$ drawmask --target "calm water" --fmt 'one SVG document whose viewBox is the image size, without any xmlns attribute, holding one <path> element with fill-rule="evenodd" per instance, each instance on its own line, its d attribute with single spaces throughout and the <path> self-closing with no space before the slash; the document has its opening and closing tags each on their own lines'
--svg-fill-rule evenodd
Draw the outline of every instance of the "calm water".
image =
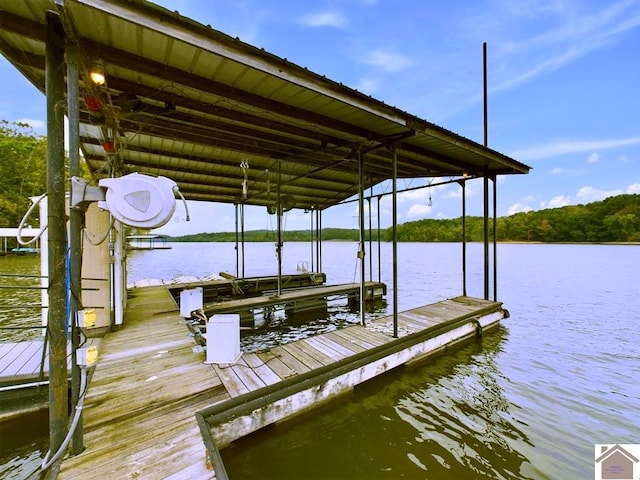
<svg viewBox="0 0 640 480">
<path fill-rule="evenodd" d="M 499 244 L 499 297 L 512 314 L 498 331 L 486 335 L 484 339 L 415 368 L 396 371 L 357 389 L 354 393 L 318 411 L 268 429 L 239 442 L 221 452 L 231 478 L 459 479 L 492 478 L 570 479 L 593 478 L 594 443 L 640 443 L 640 388 L 637 383 L 640 355 L 640 290 L 637 269 L 640 264 L 640 247 L 635 246 Z M 447 244 L 399 244 L 399 305 L 402 310 L 460 294 L 461 289 L 460 245 Z M 235 274 L 235 252 L 232 244 L 174 244 L 171 251 L 135 252 L 129 258 L 130 281 L 150 277 L 169 279 L 181 275 L 204 276 L 224 270 Z M 45 417 L 29 422 L 34 435 L 14 435 L 23 426 L 0 427 L 0 479 L 22 479 L 35 470 L 46 445 Z M 326 243 L 323 248 L 323 268 L 331 284 L 359 280 L 355 243 Z M 277 269 L 273 244 L 247 244 L 246 275 L 272 274 Z M 473 243 L 469 247 L 468 294 L 482 297 L 481 246 Z M 309 260 L 309 245 L 285 243 L 283 272 L 294 273 L 298 260 Z M 384 244 L 382 279 L 391 286 L 390 245 Z M 374 279 L 377 279 L 377 261 L 374 257 Z"/>
<path fill-rule="evenodd" d="M 14 255 L 0 256 L 0 341 L 21 341 L 35 339 L 41 336 L 42 332 L 41 325 L 41 313 L 40 267 L 40 255 L 32 255 L 18 256 Z"/>
</svg>

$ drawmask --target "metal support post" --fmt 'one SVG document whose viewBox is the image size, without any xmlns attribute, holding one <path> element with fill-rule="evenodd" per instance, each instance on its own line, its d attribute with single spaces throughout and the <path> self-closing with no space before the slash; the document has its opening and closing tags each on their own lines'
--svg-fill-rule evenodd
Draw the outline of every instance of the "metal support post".
<svg viewBox="0 0 640 480">
<path fill-rule="evenodd" d="M 459 180 L 462 190 L 462 258 L 463 290 L 463 296 L 467 296 L 467 263 L 466 256 L 467 252 L 466 235 L 466 180 Z"/>
<path fill-rule="evenodd" d="M 397 146 L 394 144 L 392 148 L 392 225 L 392 257 L 393 267 L 392 271 L 393 281 L 393 337 L 398 339 L 398 273 L 397 250 L 397 166 Z"/>
<path fill-rule="evenodd" d="M 495 175 L 492 177 L 493 185 L 493 300 L 497 302 L 497 178 Z"/>
<path fill-rule="evenodd" d="M 365 287 L 365 269 L 366 265 L 365 260 L 365 233 L 364 210 L 364 156 L 361 147 L 358 151 L 359 185 L 358 199 L 359 211 L 359 244 L 358 257 L 360 260 L 360 304 L 361 322 L 364 327 L 366 322 L 365 317 L 366 301 L 365 296 L 366 292 Z"/>
<path fill-rule="evenodd" d="M 381 195 L 378 195 L 377 200 L 377 229 L 378 241 L 377 245 L 378 251 L 378 282 L 381 283 L 381 249 L 380 226 L 380 207 Z"/>
<path fill-rule="evenodd" d="M 81 241 L 84 211 L 82 207 L 72 208 L 70 204 L 69 249 L 70 253 L 69 258 L 70 296 L 69 315 L 71 322 L 72 353 L 71 357 L 72 373 L 72 405 L 77 405 L 80 395 L 81 372 L 76 360 L 76 352 L 80 344 L 80 332 L 76 322 L 78 310 L 82 308 L 81 286 L 82 252 Z M 67 58 L 67 111 L 69 131 L 69 178 L 81 176 L 79 148 L 79 58 L 76 44 L 70 43 L 68 47 Z M 73 456 L 79 454 L 84 450 L 83 435 L 83 420 L 81 412 L 72 440 L 71 447 Z"/>
<path fill-rule="evenodd" d="M 483 276 L 484 284 L 484 299 L 489 300 L 489 229 L 488 225 L 489 217 L 489 181 L 488 174 L 485 174 L 483 178 L 483 230 L 484 272 Z"/>
</svg>

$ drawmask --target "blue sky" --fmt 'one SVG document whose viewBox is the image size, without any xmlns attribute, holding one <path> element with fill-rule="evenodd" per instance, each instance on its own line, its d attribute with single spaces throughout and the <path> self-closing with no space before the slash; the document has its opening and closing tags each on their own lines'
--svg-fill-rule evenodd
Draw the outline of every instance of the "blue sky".
<svg viewBox="0 0 640 480">
<path fill-rule="evenodd" d="M 517 212 L 597 201 L 612 195 L 640 192 L 640 0 L 601 1 L 597 0 L 474 0 L 450 2 L 412 2 L 397 0 L 335 0 L 302 2 L 289 0 L 165 0 L 156 2 L 200 22 L 344 84 L 478 142 L 483 142 L 482 43 L 488 42 L 489 146 L 533 167 L 530 175 L 501 177 L 498 182 L 498 216 Z M 45 98 L 6 61 L 0 58 L 0 119 L 30 122 L 36 131 L 44 133 Z M 414 191 L 399 197 L 399 222 L 428 218 L 451 218 L 460 216 L 460 187 L 452 185 Z M 179 204 L 173 220 L 158 232 L 176 234 L 210 231 L 234 231 L 234 207 L 201 204 L 190 206 L 192 221 L 186 224 L 183 207 Z M 353 203 L 324 212 L 323 227 L 357 228 L 357 204 Z M 275 220 L 258 207 L 246 209 L 245 229 L 275 228 Z M 482 214 L 482 183 L 469 182 L 467 205 L 469 215 Z M 293 209 L 285 218 L 286 229 L 309 228 L 310 216 Z M 380 204 L 382 227 L 390 225 L 390 198 Z M 429 179 L 399 181 L 399 189 L 429 183 Z"/>
</svg>

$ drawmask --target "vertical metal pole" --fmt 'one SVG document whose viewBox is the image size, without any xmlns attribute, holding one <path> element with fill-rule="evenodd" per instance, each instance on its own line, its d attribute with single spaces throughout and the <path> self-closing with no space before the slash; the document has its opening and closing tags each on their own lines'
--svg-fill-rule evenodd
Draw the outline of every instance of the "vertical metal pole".
<svg viewBox="0 0 640 480">
<path fill-rule="evenodd" d="M 241 277 L 245 279 L 245 224 L 245 220 L 244 203 L 240 203 L 240 208 L 241 232 L 241 248 L 242 266 Z"/>
<path fill-rule="evenodd" d="M 319 230 L 319 217 L 320 211 L 316 209 L 315 214 L 316 218 L 315 219 L 315 224 L 314 239 L 316 246 L 316 263 L 317 271 L 319 272 L 323 271 L 321 269 L 319 256 L 319 252 L 318 237 L 319 233 L 318 228 Z"/>
<path fill-rule="evenodd" d="M 320 272 L 324 271 L 322 269 L 322 209 L 318 213 L 318 220 L 317 224 L 318 234 L 318 241 L 317 245 L 318 257 L 318 271 Z"/>
<path fill-rule="evenodd" d="M 309 211 L 310 215 L 310 246 L 311 266 L 311 271 L 314 272 L 314 217 L 314 212 L 312 209 Z"/>
<path fill-rule="evenodd" d="M 59 18 L 54 12 L 46 12 L 46 89 L 47 121 L 47 181 L 48 203 L 47 215 L 48 223 L 49 283 L 48 287 L 49 299 L 48 322 L 50 340 L 49 375 L 49 416 L 50 450 L 55 453 L 60 447 L 66 435 L 68 412 L 66 341 L 66 294 L 65 281 L 66 275 L 65 254 L 66 250 L 65 191 L 64 134 L 65 93 L 64 88 L 64 38 L 63 29 Z"/>
<path fill-rule="evenodd" d="M 281 280 L 282 272 L 282 218 L 283 213 L 281 202 L 281 167 L 279 162 L 278 164 L 278 174 L 277 197 L 277 241 L 276 252 L 278 264 L 277 290 L 277 294 L 281 296 L 282 290 L 282 284 Z"/>
<path fill-rule="evenodd" d="M 377 245 L 378 249 L 378 282 L 381 283 L 381 249 L 380 226 L 380 204 L 381 198 L 380 194 L 377 198 L 377 221 L 378 243 Z"/>
<path fill-rule="evenodd" d="M 359 185 L 358 199 L 359 221 L 359 244 L 358 257 L 360 260 L 360 304 L 361 322 L 364 327 L 365 323 L 365 311 L 366 307 L 365 290 L 365 282 L 366 274 L 365 269 L 366 265 L 365 260 L 365 242 L 364 203 L 364 156 L 361 147 L 358 151 Z"/>
<path fill-rule="evenodd" d="M 393 337 L 398 339 L 398 282 L 397 241 L 397 148 L 396 144 L 393 144 L 392 151 L 392 261 L 393 265 L 392 269 L 393 283 Z"/>
<path fill-rule="evenodd" d="M 69 259 L 70 281 L 70 317 L 72 321 L 71 333 L 72 341 L 72 404 L 76 405 L 80 396 L 80 377 L 81 373 L 76 361 L 76 352 L 80 342 L 80 334 L 76 320 L 78 311 L 81 306 L 81 264 L 82 260 L 81 243 L 83 216 L 81 209 L 74 209 L 70 207 L 69 247 L 70 253 Z M 67 102 L 69 134 L 69 177 L 80 176 L 79 135 L 79 70 L 77 45 L 68 44 L 67 61 Z M 79 421 L 74 433 L 71 446 L 73 455 L 77 455 L 84 450 L 83 437 L 83 424 L 82 413 L 79 413 Z"/>
<path fill-rule="evenodd" d="M 238 217 L 239 213 L 239 206 L 236 202 L 235 207 L 235 240 L 236 262 L 236 277 L 239 277 L 239 270 L 240 266 L 239 257 L 239 221 Z"/>
<path fill-rule="evenodd" d="M 466 235 L 466 180 L 464 179 L 459 182 L 461 186 L 462 190 L 462 262 L 463 284 L 463 296 L 467 296 L 467 268 L 466 270 L 467 263 L 466 256 L 467 252 Z"/>
<path fill-rule="evenodd" d="M 483 184 L 484 210 L 483 217 L 484 255 L 484 299 L 489 300 L 489 250 L 488 235 L 489 195 L 488 172 L 485 171 L 483 178 Z M 487 78 L 487 45 L 484 41 L 483 46 L 483 102 L 484 106 L 483 111 L 484 115 L 484 146 L 488 147 L 488 113 Z"/>
<path fill-rule="evenodd" d="M 488 105 L 487 82 L 487 44 L 485 41 L 483 44 L 483 101 L 484 109 L 483 107 L 484 127 L 484 147 L 488 146 Z"/>
<path fill-rule="evenodd" d="M 497 302 L 497 178 L 495 175 L 492 177 L 493 183 L 493 300 Z"/>
<path fill-rule="evenodd" d="M 373 182 L 371 179 L 370 194 L 367 200 L 368 204 L 369 213 L 368 211 L 369 227 L 369 279 L 372 283 L 373 279 L 373 253 L 372 248 L 373 250 L 372 237 L 372 220 L 371 201 L 373 194 Z"/>
<path fill-rule="evenodd" d="M 368 208 L 369 212 L 368 213 L 369 228 L 368 229 L 368 241 L 369 247 L 368 251 L 369 261 L 369 280 L 373 282 L 373 266 L 372 243 L 372 225 L 371 202 L 371 197 L 367 197 Z"/>
<path fill-rule="evenodd" d="M 489 180 L 488 175 L 485 171 L 483 178 L 483 228 L 484 272 L 483 276 L 484 282 L 484 299 L 489 300 L 489 230 L 488 226 L 489 208 Z"/>
</svg>

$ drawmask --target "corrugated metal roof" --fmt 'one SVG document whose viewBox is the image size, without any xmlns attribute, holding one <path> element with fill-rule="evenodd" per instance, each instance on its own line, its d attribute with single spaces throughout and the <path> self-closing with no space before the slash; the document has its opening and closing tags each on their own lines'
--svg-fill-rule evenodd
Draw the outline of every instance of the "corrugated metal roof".
<svg viewBox="0 0 640 480">
<path fill-rule="evenodd" d="M 249 165 L 246 204 L 267 205 L 275 202 L 276 186 L 280 182 L 281 195 L 291 195 L 297 208 L 326 208 L 358 193 L 358 151 L 364 152 L 365 188 L 392 178 L 391 144 L 397 145 L 399 178 L 528 173 L 529 167 L 504 155 L 419 118 L 180 15 L 147 2 L 126 0 L 28 0 L 16 1 L 0 0 L 0 52 L 44 93 L 45 10 L 56 10 L 62 17 L 67 39 L 78 41 L 83 73 L 81 81 L 81 149 L 94 176 L 138 172 L 165 176 L 177 182 L 186 199 L 234 203 L 242 201 L 243 162 Z M 88 70 L 97 59 L 104 64 L 107 80 L 103 87 L 94 87 L 87 76 Z M 91 96 L 100 100 L 100 111 L 90 111 Z M 114 153 L 106 152 L 103 143 L 106 139 L 115 143 Z"/>
</svg>

